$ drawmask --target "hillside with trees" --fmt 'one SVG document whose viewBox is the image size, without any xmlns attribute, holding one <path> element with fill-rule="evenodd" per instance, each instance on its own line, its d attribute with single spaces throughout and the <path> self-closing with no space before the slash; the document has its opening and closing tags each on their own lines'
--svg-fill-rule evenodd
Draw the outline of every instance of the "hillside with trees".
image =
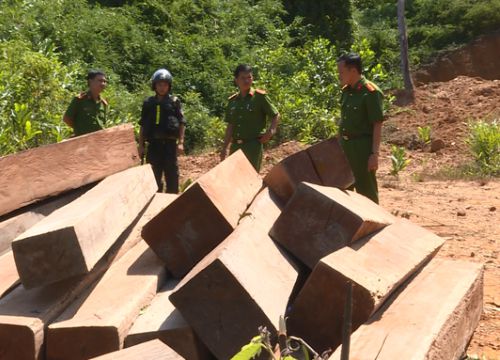
<svg viewBox="0 0 500 360">
<path fill-rule="evenodd" d="M 149 77 L 159 67 L 167 67 L 174 76 L 173 92 L 182 99 L 188 123 L 185 145 L 190 152 L 218 146 L 225 125 L 221 119 L 227 97 L 235 91 L 232 81 L 232 70 L 240 62 L 255 64 L 258 86 L 267 89 L 282 114 L 282 125 L 274 143 L 292 139 L 311 144 L 336 132 L 335 120 L 339 113 L 338 99 L 339 89 L 335 59 L 342 51 L 355 50 L 362 53 L 366 76 L 375 80 L 385 90 L 399 88 L 401 84 L 395 1 L 380 0 L 358 1 L 315 1 L 313 6 L 305 0 L 196 0 L 87 1 L 83 0 L 7 0 L 0 2 L 0 156 L 70 137 L 70 130 L 60 120 L 72 96 L 85 89 L 85 75 L 88 69 L 99 68 L 107 72 L 110 82 L 105 95 L 112 109 L 106 127 L 125 122 L 137 123 L 142 100 L 150 94 Z M 410 62 L 414 68 L 432 58 L 436 52 L 468 41 L 476 36 L 500 28 L 500 0 L 470 0 L 450 1 L 408 0 L 406 12 L 410 47 Z"/>
</svg>

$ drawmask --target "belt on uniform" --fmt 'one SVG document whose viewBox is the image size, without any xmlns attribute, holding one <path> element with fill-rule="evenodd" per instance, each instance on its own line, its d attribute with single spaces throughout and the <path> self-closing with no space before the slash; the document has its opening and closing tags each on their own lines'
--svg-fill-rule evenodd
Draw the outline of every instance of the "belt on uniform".
<svg viewBox="0 0 500 360">
<path fill-rule="evenodd" d="M 156 141 L 173 140 L 177 140 L 177 137 L 173 136 L 161 135 L 157 135 L 159 136 L 154 136 L 150 139 L 147 140 L 150 141 Z"/>
<path fill-rule="evenodd" d="M 260 137 L 255 137 L 257 138 L 243 139 L 232 139 L 233 143 L 235 143 L 239 145 L 260 139 Z"/>
<path fill-rule="evenodd" d="M 362 138 L 366 137 L 370 137 L 373 135 L 371 134 L 355 134 L 344 133 L 340 134 L 340 136 L 341 138 L 347 141 L 350 140 Z"/>
</svg>

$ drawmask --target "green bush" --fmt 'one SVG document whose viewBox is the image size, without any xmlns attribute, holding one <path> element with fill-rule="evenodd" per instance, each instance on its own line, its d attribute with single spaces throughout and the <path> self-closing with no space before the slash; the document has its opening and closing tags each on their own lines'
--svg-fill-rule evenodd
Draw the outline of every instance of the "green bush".
<svg viewBox="0 0 500 360">
<path fill-rule="evenodd" d="M 197 149 L 217 148 L 221 147 L 226 127 L 223 121 L 219 118 L 211 115 L 208 109 L 203 105 L 200 94 L 195 92 L 187 92 L 183 97 L 184 114 L 187 121 L 187 124 L 185 136 L 185 150 L 187 154 Z"/>
<path fill-rule="evenodd" d="M 496 176 L 500 175 L 500 125 L 496 119 L 490 123 L 483 121 L 469 122 L 469 129 L 470 133 L 467 142 L 470 148 L 472 154 L 481 173 L 487 175 L 491 175 Z"/>
<path fill-rule="evenodd" d="M 0 43 L 0 155 L 18 151 L 41 145 L 59 141 L 69 135 L 69 129 L 62 124 L 62 114 L 64 110 L 64 105 L 69 100 L 71 83 L 80 69 L 79 65 L 65 66 L 60 62 L 58 56 L 51 52 L 44 54 L 31 50 L 28 44 L 17 40 Z"/>
</svg>

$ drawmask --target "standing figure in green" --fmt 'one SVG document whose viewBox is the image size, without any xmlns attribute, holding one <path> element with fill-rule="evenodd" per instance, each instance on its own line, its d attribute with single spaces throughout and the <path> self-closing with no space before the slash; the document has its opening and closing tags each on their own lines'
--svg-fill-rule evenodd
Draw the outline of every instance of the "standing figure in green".
<svg viewBox="0 0 500 360">
<path fill-rule="evenodd" d="M 339 131 L 340 143 L 349 162 L 355 179 L 354 188 L 359 193 L 378 203 L 378 190 L 376 178 L 376 172 L 378 168 L 381 133 L 383 118 L 383 93 L 375 84 L 367 80 L 362 75 L 362 64 L 359 54 L 351 53 L 340 56 L 337 61 L 339 76 L 342 85 L 341 106 L 341 117 L 339 125 Z"/>
<path fill-rule="evenodd" d="M 146 161 L 151 165 L 158 187 L 158 192 L 163 192 L 163 183 L 162 178 L 165 177 L 166 181 L 166 193 L 178 193 L 179 189 L 179 178 L 178 155 L 183 153 L 184 149 L 183 145 L 184 141 L 185 126 L 186 122 L 183 113 L 180 100 L 175 96 L 171 95 L 173 78 L 170 72 L 166 69 L 162 68 L 155 71 L 151 79 L 151 88 L 156 94 L 148 98 L 143 102 L 140 121 L 139 144 L 138 152 L 141 159 L 145 156 L 145 143 L 148 143 L 146 155 Z"/>
<path fill-rule="evenodd" d="M 276 108 L 269 99 L 264 90 L 256 89 L 252 88 L 253 78 L 252 68 L 246 64 L 239 64 L 234 72 L 234 81 L 240 92 L 231 95 L 229 99 L 225 114 L 225 121 L 227 124 L 223 148 L 221 152 L 221 162 L 227 156 L 228 148 L 230 143 L 230 154 L 241 149 L 246 156 L 257 171 L 260 171 L 262 161 L 263 149 L 263 144 L 267 143 L 276 132 L 279 121 L 279 114 Z M 271 126 L 264 132 L 267 118 L 271 118 Z"/>
<path fill-rule="evenodd" d="M 64 115 L 63 120 L 66 124 L 72 128 L 75 136 L 78 136 L 103 129 L 105 124 L 108 105 L 105 99 L 100 96 L 107 84 L 106 74 L 99 70 L 92 70 L 87 73 L 88 90 L 73 98 L 69 106 Z"/>
</svg>

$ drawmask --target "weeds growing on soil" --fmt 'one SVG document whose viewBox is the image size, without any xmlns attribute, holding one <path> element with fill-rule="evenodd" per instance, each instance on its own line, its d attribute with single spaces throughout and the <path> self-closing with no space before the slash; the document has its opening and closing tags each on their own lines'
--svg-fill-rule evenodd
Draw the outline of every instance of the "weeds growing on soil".
<svg viewBox="0 0 500 360">
<path fill-rule="evenodd" d="M 498 176 L 500 175 L 500 125 L 497 119 L 489 123 L 482 120 L 473 122 L 469 122 L 469 129 L 470 133 L 467 141 L 480 173 L 485 175 Z"/>
<path fill-rule="evenodd" d="M 418 134 L 420 141 L 424 144 L 429 144 L 431 141 L 431 128 L 430 126 L 426 126 L 420 127 L 419 125 L 418 130 Z"/>
<path fill-rule="evenodd" d="M 410 162 L 410 160 L 406 158 L 406 152 L 404 147 L 400 147 L 395 145 L 391 145 L 391 151 L 390 160 L 391 158 L 392 168 L 390 174 L 395 176 L 397 177 L 400 171 L 404 170 Z"/>
</svg>

